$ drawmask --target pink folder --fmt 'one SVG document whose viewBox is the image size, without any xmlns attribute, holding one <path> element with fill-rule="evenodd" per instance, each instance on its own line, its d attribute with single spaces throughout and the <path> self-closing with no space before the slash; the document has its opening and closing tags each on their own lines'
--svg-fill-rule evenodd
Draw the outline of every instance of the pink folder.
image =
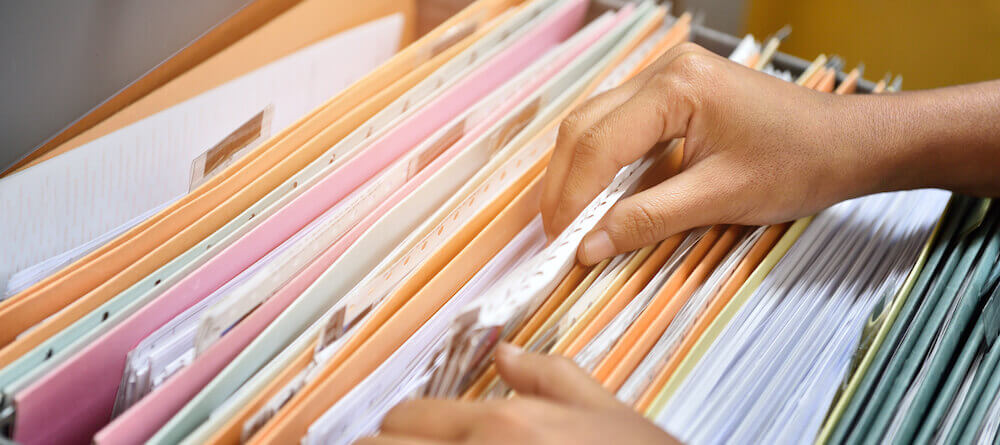
<svg viewBox="0 0 1000 445">
<path fill-rule="evenodd" d="M 583 41 L 563 54 L 532 83 L 473 128 L 435 160 L 342 238 L 202 355 L 98 433 L 94 441 L 99 444 L 127 444 L 145 442 L 207 384 L 315 280 L 366 230 L 392 207 L 488 130 L 490 126 L 508 114 L 517 105 L 626 16 L 618 15 L 615 20 L 608 21 Z"/>
<path fill-rule="evenodd" d="M 385 135 L 374 142 L 366 150 L 334 172 L 135 314 L 18 395 L 15 400 L 17 410 L 13 439 L 26 445 L 41 443 L 87 443 L 100 428 L 108 423 L 128 351 L 146 336 L 235 276 L 400 156 L 464 110 L 512 77 L 545 52 L 573 33 L 582 18 L 583 7 L 564 9 L 548 19 Z"/>
</svg>

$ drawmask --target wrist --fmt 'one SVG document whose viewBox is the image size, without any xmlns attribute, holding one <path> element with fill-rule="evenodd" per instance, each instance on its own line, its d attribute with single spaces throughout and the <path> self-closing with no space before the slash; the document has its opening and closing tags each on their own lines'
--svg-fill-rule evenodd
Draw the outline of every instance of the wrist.
<svg viewBox="0 0 1000 445">
<path fill-rule="evenodd" d="M 924 91 L 888 94 L 845 96 L 838 101 L 841 115 L 851 122 L 851 128 L 844 132 L 845 143 L 854 151 L 862 194 L 878 192 L 922 188 L 940 188 L 983 196 L 1000 194 L 1000 186 L 996 174 L 1000 152 L 1000 81 Z"/>
<path fill-rule="evenodd" d="M 876 193 L 933 186 L 932 172 L 927 168 L 934 164 L 928 156 L 928 147 L 933 139 L 930 134 L 936 131 L 934 122 L 921 114 L 922 107 L 913 104 L 912 98 L 899 94 L 870 94 L 866 95 L 832 96 L 838 124 L 833 138 L 843 166 L 848 171 L 846 188 L 853 197 Z"/>
</svg>

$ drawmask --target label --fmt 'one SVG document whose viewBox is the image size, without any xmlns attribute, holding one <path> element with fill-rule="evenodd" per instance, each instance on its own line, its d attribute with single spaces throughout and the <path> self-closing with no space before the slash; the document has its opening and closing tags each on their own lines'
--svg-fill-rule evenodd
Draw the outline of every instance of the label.
<svg viewBox="0 0 1000 445">
<path fill-rule="evenodd" d="M 189 192 L 193 190 L 247 153 L 261 142 L 270 136 L 271 124 L 273 112 L 273 105 L 269 105 L 263 109 L 227 136 L 220 142 L 192 161 L 191 176 Z"/>
</svg>

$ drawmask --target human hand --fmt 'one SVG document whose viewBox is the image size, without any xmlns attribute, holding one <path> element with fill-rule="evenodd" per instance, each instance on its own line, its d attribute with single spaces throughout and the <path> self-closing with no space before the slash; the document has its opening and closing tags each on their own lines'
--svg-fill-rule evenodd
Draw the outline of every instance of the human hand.
<svg viewBox="0 0 1000 445">
<path fill-rule="evenodd" d="M 514 346 L 503 343 L 497 347 L 496 363 L 499 374 L 518 395 L 512 399 L 478 402 L 432 399 L 413 400 L 402 403 L 390 411 L 383 421 L 380 435 L 356 442 L 360 445 L 387 445 L 457 443 L 486 444 L 603 444 L 622 442 L 637 444 L 674 444 L 679 442 L 621 402 L 572 362 L 560 356 L 526 353 Z"/>
<path fill-rule="evenodd" d="M 617 203 L 582 243 L 578 256 L 581 262 L 588 265 L 620 253 L 631 251 L 691 228 L 720 223 L 759 225 L 782 222 L 814 213 L 841 200 L 877 191 L 878 177 L 871 154 L 846 141 L 843 128 L 851 113 L 842 113 L 841 97 L 816 92 L 736 64 L 689 42 L 674 48 L 632 80 L 585 103 L 563 121 L 545 179 L 542 201 L 543 223 L 550 238 L 559 234 L 594 197 L 609 184 L 618 170 L 643 156 L 659 143 L 685 137 L 679 172 L 661 168 L 653 186 Z"/>
</svg>

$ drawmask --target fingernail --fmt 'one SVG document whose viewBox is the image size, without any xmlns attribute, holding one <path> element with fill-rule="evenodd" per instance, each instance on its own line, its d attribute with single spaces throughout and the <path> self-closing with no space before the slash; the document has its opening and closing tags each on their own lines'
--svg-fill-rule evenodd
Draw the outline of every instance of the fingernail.
<svg viewBox="0 0 1000 445">
<path fill-rule="evenodd" d="M 602 230 L 597 230 L 586 235 L 582 242 L 580 252 L 580 261 L 587 265 L 591 265 L 610 257 L 615 254 L 615 247 L 610 237 L 606 231 Z"/>
<path fill-rule="evenodd" d="M 506 360 L 513 359 L 523 353 L 523 350 L 519 347 L 514 345 L 507 342 L 500 342 L 497 347 L 496 354 L 502 358 L 502 360 Z"/>
</svg>

